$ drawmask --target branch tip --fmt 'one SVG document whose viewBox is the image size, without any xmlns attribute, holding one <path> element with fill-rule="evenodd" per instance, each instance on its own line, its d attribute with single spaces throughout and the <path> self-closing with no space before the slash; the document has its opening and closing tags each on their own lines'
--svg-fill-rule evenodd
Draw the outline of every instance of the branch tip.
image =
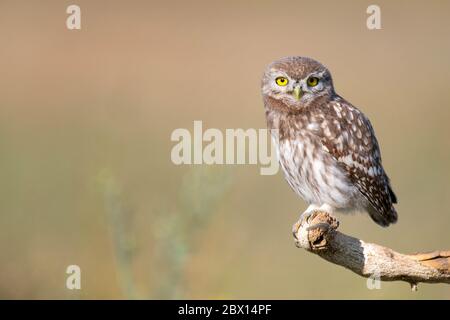
<svg viewBox="0 0 450 320">
<path fill-rule="evenodd" d="M 450 251 L 435 251 L 428 253 L 419 253 L 411 255 L 401 254 L 389 248 L 375 244 L 367 243 L 361 240 L 344 234 L 338 231 L 339 221 L 329 213 L 322 211 L 315 211 L 308 218 L 294 223 L 293 232 L 296 246 L 316 254 L 328 261 L 342 266 L 362 276 L 374 271 L 384 281 L 404 281 L 409 282 L 413 291 L 417 291 L 419 282 L 430 283 L 450 283 Z"/>
</svg>

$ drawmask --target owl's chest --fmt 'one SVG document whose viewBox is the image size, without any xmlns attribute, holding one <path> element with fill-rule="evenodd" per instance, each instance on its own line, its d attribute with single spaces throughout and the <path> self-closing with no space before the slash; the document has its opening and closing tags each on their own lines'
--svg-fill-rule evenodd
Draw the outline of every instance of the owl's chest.
<svg viewBox="0 0 450 320">
<path fill-rule="evenodd" d="M 304 198 L 312 198 L 315 187 L 315 181 L 317 180 L 314 176 L 314 166 L 316 166 L 323 162 L 323 156 L 316 143 L 311 136 L 305 133 L 298 133 L 296 136 L 282 139 L 279 141 L 278 148 L 280 164 L 282 168 L 286 179 L 293 189 Z"/>
<path fill-rule="evenodd" d="M 309 203 L 333 203 L 337 205 L 343 205 L 347 202 L 346 195 L 349 184 L 347 178 L 335 160 L 329 153 L 325 152 L 319 140 L 313 135 L 307 131 L 299 130 L 294 136 L 282 138 L 279 142 L 278 147 L 279 160 L 287 181 L 294 191 Z"/>
</svg>

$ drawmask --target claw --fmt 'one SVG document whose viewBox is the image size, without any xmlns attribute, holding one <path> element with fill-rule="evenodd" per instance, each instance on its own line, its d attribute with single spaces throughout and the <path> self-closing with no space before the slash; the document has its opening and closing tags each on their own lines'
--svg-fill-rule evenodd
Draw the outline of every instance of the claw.
<svg viewBox="0 0 450 320">
<path fill-rule="evenodd" d="M 293 225 L 292 230 L 292 232 L 295 239 L 298 240 L 297 236 L 299 228 L 300 228 L 301 223 L 302 222 L 298 221 Z"/>
<path fill-rule="evenodd" d="M 307 211 L 303 212 L 300 216 L 300 221 L 305 221 L 307 222 L 308 220 L 315 211 Z"/>
<path fill-rule="evenodd" d="M 316 229 L 319 229 L 324 231 L 328 231 L 330 227 L 331 226 L 327 223 L 318 223 L 307 227 L 306 230 L 308 231 Z"/>
</svg>

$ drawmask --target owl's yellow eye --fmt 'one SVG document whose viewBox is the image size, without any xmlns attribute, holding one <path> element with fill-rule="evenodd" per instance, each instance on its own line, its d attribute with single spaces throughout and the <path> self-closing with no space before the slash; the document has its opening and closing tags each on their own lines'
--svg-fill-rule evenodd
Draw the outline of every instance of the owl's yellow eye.
<svg viewBox="0 0 450 320">
<path fill-rule="evenodd" d="M 311 87 L 312 87 L 316 86 L 319 82 L 319 79 L 316 77 L 309 77 L 307 80 L 307 85 Z"/>
<path fill-rule="evenodd" d="M 275 80 L 277 85 L 282 86 L 286 86 L 288 83 L 289 82 L 287 78 L 283 77 L 277 77 Z"/>
</svg>

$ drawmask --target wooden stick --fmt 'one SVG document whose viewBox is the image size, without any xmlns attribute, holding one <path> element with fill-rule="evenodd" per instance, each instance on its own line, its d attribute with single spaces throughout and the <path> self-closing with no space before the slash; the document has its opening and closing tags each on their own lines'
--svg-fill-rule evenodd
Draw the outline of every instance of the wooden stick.
<svg viewBox="0 0 450 320">
<path fill-rule="evenodd" d="M 318 255 L 328 261 L 346 268 L 364 277 L 370 277 L 385 281 L 405 281 L 411 284 L 412 289 L 416 291 L 418 282 L 429 283 L 450 283 L 450 251 L 436 251 L 428 253 L 420 253 L 408 255 L 399 253 L 389 248 L 375 244 L 367 243 L 361 240 L 336 231 L 340 223 L 335 218 L 326 212 L 317 211 L 305 220 L 297 222 L 293 227 L 293 231 L 297 247 L 303 248 Z"/>
</svg>

